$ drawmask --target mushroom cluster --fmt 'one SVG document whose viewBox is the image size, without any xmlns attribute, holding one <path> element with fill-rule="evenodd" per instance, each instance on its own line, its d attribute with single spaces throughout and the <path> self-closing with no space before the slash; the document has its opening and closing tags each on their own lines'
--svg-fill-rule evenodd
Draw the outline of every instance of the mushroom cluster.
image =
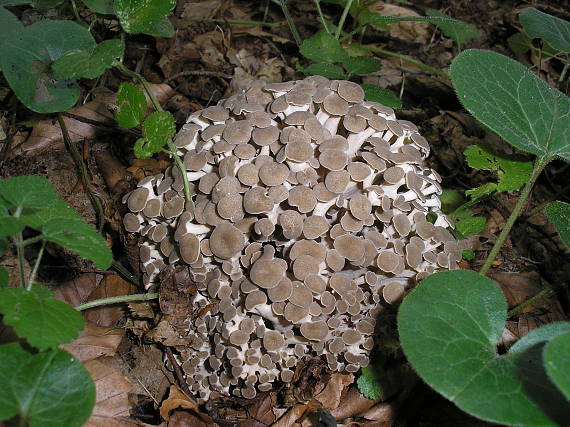
<svg viewBox="0 0 570 427">
<path fill-rule="evenodd" d="M 375 102 L 366 102 L 360 85 L 347 81 L 331 81 L 318 75 L 303 80 L 280 83 L 255 82 L 249 89 L 193 114 L 173 141 L 184 161 L 194 200 L 184 201 L 182 175 L 176 167 L 170 167 L 162 174 L 146 177 L 124 199 L 130 211 L 123 217 L 126 231 L 141 234 L 140 261 L 146 287 L 157 286 L 158 275 L 167 265 L 186 263 L 199 290 L 192 300 L 202 316 L 188 318 L 188 334 L 193 344 L 177 355 L 191 388 L 203 402 L 217 393 L 252 398 L 260 391 L 269 390 L 275 380 L 291 382 L 298 359 L 308 356 L 323 356 L 332 371 L 354 372 L 368 364 L 376 318 L 383 300 L 393 304 L 407 289 L 436 270 L 457 268 L 461 250 L 448 230 L 449 220 L 440 210 L 441 180 L 437 173 L 423 164 L 430 147 L 411 122 L 396 119 L 393 110 Z"/>
</svg>

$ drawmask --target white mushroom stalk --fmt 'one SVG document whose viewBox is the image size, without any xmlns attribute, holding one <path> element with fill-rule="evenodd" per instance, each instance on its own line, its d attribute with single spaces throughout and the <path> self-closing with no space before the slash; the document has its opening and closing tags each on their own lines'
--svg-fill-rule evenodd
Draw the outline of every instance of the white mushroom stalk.
<svg viewBox="0 0 570 427">
<path fill-rule="evenodd" d="M 141 180 L 136 188 L 123 199 L 130 212 L 123 217 L 126 231 L 140 235 L 140 266 L 146 288 L 159 286 L 160 272 L 170 265 L 185 265 L 198 291 L 189 297 L 195 309 L 188 315 L 187 346 L 177 346 L 178 358 L 191 390 L 197 394 L 199 403 L 221 394 L 249 398 L 272 388 L 273 381 L 290 382 L 301 357 L 322 357 L 333 371 L 354 372 L 369 363 L 376 318 L 384 305 L 396 303 L 416 283 L 435 271 L 456 268 L 461 252 L 448 229 L 450 221 L 440 210 L 441 178 L 423 164 L 430 147 L 411 122 L 398 121 L 392 109 L 374 102 L 365 102 L 363 90 L 357 84 L 312 76 L 300 81 L 273 83 L 254 82 L 248 90 L 192 114 L 174 141 L 184 162 L 194 195 L 192 202 L 185 202 L 179 172 L 170 166 L 163 174 Z M 426 220 L 429 211 L 438 215 L 434 225 Z"/>
</svg>

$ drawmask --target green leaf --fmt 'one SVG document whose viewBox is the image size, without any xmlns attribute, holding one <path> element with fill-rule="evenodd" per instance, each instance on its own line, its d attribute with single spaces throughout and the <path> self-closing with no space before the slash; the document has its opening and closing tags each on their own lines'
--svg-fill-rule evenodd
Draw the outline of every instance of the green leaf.
<svg viewBox="0 0 570 427">
<path fill-rule="evenodd" d="M 92 227 L 81 220 L 64 218 L 55 218 L 46 222 L 42 229 L 42 239 L 55 243 L 67 249 L 74 251 L 80 256 L 94 262 L 98 269 L 106 269 L 110 267 L 112 260 L 112 253 L 102 236 Z"/>
<path fill-rule="evenodd" d="M 479 33 L 477 29 L 474 25 L 458 20 L 435 22 L 433 23 L 442 31 L 444 35 L 451 38 L 459 45 L 463 44 L 479 36 Z M 431 17 L 449 18 L 448 16 L 437 10 L 429 9 L 425 13 Z"/>
<path fill-rule="evenodd" d="M 5 288 L 8 286 L 9 282 L 9 276 L 8 272 L 4 267 L 0 266 L 0 288 Z"/>
<path fill-rule="evenodd" d="M 346 79 L 346 75 L 340 67 L 332 64 L 324 63 L 317 64 L 312 64 L 302 70 L 304 73 L 310 75 L 320 75 L 332 79 Z"/>
<path fill-rule="evenodd" d="M 466 236 L 471 235 L 477 234 L 481 232 L 485 229 L 486 222 L 485 218 L 481 217 L 471 217 L 460 220 L 460 221 L 455 223 L 456 230 Z"/>
<path fill-rule="evenodd" d="M 6 239 L 0 239 L 0 255 L 4 254 L 7 251 L 8 247 L 8 241 L 7 243 Z"/>
<path fill-rule="evenodd" d="M 24 229 L 24 225 L 18 219 L 11 216 L 5 215 L 6 216 L 0 215 L 0 239 L 13 235 L 20 232 Z"/>
<path fill-rule="evenodd" d="M 556 337 L 549 342 L 544 349 L 543 359 L 544 359 L 546 371 L 549 377 L 569 401 L 570 399 L 570 333 L 565 333 Z"/>
<path fill-rule="evenodd" d="M 3 322 L 13 327 L 18 336 L 24 338 L 32 345 L 42 351 L 70 341 L 78 335 L 79 331 L 83 329 L 84 321 L 80 313 L 69 305 L 53 298 L 53 293 L 45 287 L 40 285 L 34 285 L 31 292 L 21 288 L 12 288 L 0 289 L 0 312 L 4 315 Z"/>
<path fill-rule="evenodd" d="M 98 77 L 104 73 L 107 69 L 113 66 L 114 60 L 122 56 L 124 49 L 124 44 L 120 39 L 106 40 L 96 46 L 92 52 L 78 51 L 70 52 L 60 58 L 52 64 L 52 69 L 55 76 L 59 78 L 69 79 L 76 78 L 84 78 L 93 79 Z"/>
<path fill-rule="evenodd" d="M 344 61 L 343 65 L 347 72 L 358 75 L 365 75 L 379 71 L 381 67 L 381 63 L 378 59 L 370 57 L 366 58 L 358 57 L 360 58 L 350 58 Z"/>
<path fill-rule="evenodd" d="M 56 218 L 64 218 L 81 220 L 82 218 L 79 214 L 76 209 L 60 199 L 55 199 L 53 204 L 46 208 L 32 213 L 22 215 L 19 220 L 27 226 L 39 231 L 49 220 Z"/>
<path fill-rule="evenodd" d="M 356 42 L 352 42 L 352 43 L 342 46 L 350 57 L 356 57 L 369 56 L 373 54 L 373 53 L 369 46 L 361 44 Z"/>
<path fill-rule="evenodd" d="M 451 66 L 451 77 L 460 101 L 473 116 L 512 145 L 522 150 L 549 159 L 557 155 L 570 163 L 570 98 L 548 85 L 519 63 L 497 53 L 481 50 L 466 50 L 456 57 Z"/>
<path fill-rule="evenodd" d="M 0 6 L 13 6 L 26 5 L 31 3 L 31 0 L 0 0 Z"/>
<path fill-rule="evenodd" d="M 466 189 L 465 194 L 470 197 L 472 202 L 474 202 L 492 194 L 497 190 L 497 184 L 493 183 L 487 183 L 482 186 L 473 189 L 467 190 Z"/>
<path fill-rule="evenodd" d="M 519 18 L 526 33 L 532 38 L 538 38 L 542 39 L 552 47 L 563 52 L 570 52 L 570 23 L 566 21 L 538 10 L 531 7 L 525 9 L 520 13 Z"/>
<path fill-rule="evenodd" d="M 167 112 L 156 112 L 147 117 L 147 118 L 143 124 L 143 137 L 135 142 L 135 155 L 141 158 L 145 158 L 161 151 L 175 133 L 175 122 L 173 116 Z"/>
<path fill-rule="evenodd" d="M 75 82 L 67 80 L 57 79 L 51 75 L 51 63 L 69 52 L 76 50 L 90 50 L 94 48 L 95 42 L 88 30 L 75 22 L 67 21 L 44 20 L 23 28 L 18 34 L 18 37 L 10 37 L 0 45 L 0 66 L 10 86 L 22 103 L 32 110 L 39 113 L 47 113 L 64 111 L 72 107 L 78 100 L 80 92 Z"/>
<path fill-rule="evenodd" d="M 426 22 L 438 25 L 445 24 L 445 23 L 457 25 L 466 24 L 461 21 L 448 17 L 430 16 L 426 17 L 416 16 L 403 16 L 399 17 L 393 16 L 383 16 L 369 10 L 370 9 L 365 9 L 358 15 L 358 21 L 360 25 L 373 25 L 385 28 L 390 24 L 401 22 Z"/>
<path fill-rule="evenodd" d="M 4 386 L 0 387 L 0 419 L 8 419 L 18 414 L 31 427 L 80 427 L 88 420 L 95 403 L 95 387 L 91 376 L 79 361 L 67 352 L 58 349 L 40 353 L 33 355 L 23 350 L 19 344 L 14 343 L 0 346 L 0 383 Z"/>
<path fill-rule="evenodd" d="M 0 195 L 7 201 L 15 207 L 26 208 L 33 208 L 40 209 L 51 205 L 58 196 L 54 187 L 47 179 L 39 176 L 18 176 L 6 179 L 0 181 Z"/>
<path fill-rule="evenodd" d="M 82 0 L 85 5 L 94 12 L 102 14 L 111 15 L 115 14 L 114 5 L 114 0 Z"/>
<path fill-rule="evenodd" d="M 524 32 L 514 34 L 507 39 L 507 43 L 513 52 L 518 56 L 522 56 L 530 50 L 532 46 L 532 39 Z"/>
<path fill-rule="evenodd" d="M 361 369 L 359 377 L 357 381 L 357 385 L 359 390 L 366 398 L 374 400 L 380 398 L 382 395 L 383 391 L 381 383 L 381 377 L 377 371 L 371 364 Z"/>
<path fill-rule="evenodd" d="M 566 246 L 570 248 L 570 204 L 560 201 L 556 201 L 551 203 L 546 207 L 545 212 L 548 218 L 554 225 L 558 231 L 561 239 L 565 244 Z"/>
<path fill-rule="evenodd" d="M 318 63 L 333 63 L 342 62 L 348 59 L 348 54 L 337 39 L 323 30 L 321 30 L 308 39 L 303 42 L 300 47 L 300 53 L 306 58 Z"/>
<path fill-rule="evenodd" d="M 468 260 L 473 260 L 475 257 L 475 252 L 471 250 L 463 250 L 462 253 L 462 258 Z"/>
<path fill-rule="evenodd" d="M 400 100 L 395 93 L 387 89 L 379 87 L 375 85 L 369 84 L 362 84 L 361 86 L 364 91 L 365 95 L 365 100 L 378 102 L 386 106 L 393 108 L 401 108 L 402 104 Z"/>
<path fill-rule="evenodd" d="M 505 326 L 507 307 L 502 293 L 495 282 L 472 271 L 455 270 L 433 274 L 421 282 L 402 302 L 398 315 L 398 326 L 402 348 L 410 363 L 425 382 L 463 410 L 481 419 L 502 424 L 533 426 L 553 425 L 555 420 L 563 425 L 568 425 L 567 404 L 560 401 L 560 394 L 545 376 L 541 376 L 542 364 L 535 359 L 537 347 L 541 350 L 544 343 L 540 340 L 570 330 L 570 323 L 549 324 L 543 332 L 530 333 L 520 346 L 511 348 L 507 355 L 499 355 L 495 348 Z"/>
<path fill-rule="evenodd" d="M 15 37 L 17 32 L 23 31 L 23 26 L 17 17 L 4 8 L 0 6 L 0 28 L 2 28 L 2 36 L 0 39 L 0 52 L 3 44 L 12 37 Z"/>
<path fill-rule="evenodd" d="M 483 144 L 469 146 L 464 153 L 467 162 L 472 168 L 476 169 L 494 171 L 498 174 L 499 181 L 496 189 L 499 191 L 512 191 L 520 189 L 531 177 L 533 167 L 532 162 L 513 160 L 504 156 L 492 153 L 490 149 Z"/>
<path fill-rule="evenodd" d="M 441 208 L 442 212 L 446 214 L 450 214 L 462 205 L 467 201 L 462 192 L 458 190 L 444 189 L 440 196 Z"/>
<path fill-rule="evenodd" d="M 31 3 L 34 8 L 41 9 L 47 9 L 54 8 L 58 6 L 64 2 L 64 0 L 31 0 Z"/>
<path fill-rule="evenodd" d="M 140 124 L 144 117 L 144 113 L 147 107 L 147 102 L 143 91 L 136 86 L 130 83 L 121 83 L 118 90 L 117 99 L 118 109 L 115 113 L 115 118 L 117 121 L 119 126 L 125 128 L 131 128 Z"/>
<path fill-rule="evenodd" d="M 159 37 L 171 37 L 175 34 L 171 23 L 166 18 L 176 5 L 176 0 L 115 0 L 114 9 L 123 29 L 128 33 L 133 34 L 143 33 Z"/>
</svg>

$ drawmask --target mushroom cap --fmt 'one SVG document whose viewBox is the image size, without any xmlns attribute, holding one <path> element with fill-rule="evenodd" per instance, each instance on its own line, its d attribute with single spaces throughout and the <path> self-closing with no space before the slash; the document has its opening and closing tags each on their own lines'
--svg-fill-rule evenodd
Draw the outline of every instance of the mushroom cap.
<svg viewBox="0 0 570 427">
<path fill-rule="evenodd" d="M 233 257 L 242 251 L 246 244 L 245 236 L 241 231 L 231 224 L 227 223 L 223 223 L 215 227 L 210 236 L 209 241 L 209 247 L 213 254 L 218 257 L 224 259 L 228 259 Z"/>
</svg>

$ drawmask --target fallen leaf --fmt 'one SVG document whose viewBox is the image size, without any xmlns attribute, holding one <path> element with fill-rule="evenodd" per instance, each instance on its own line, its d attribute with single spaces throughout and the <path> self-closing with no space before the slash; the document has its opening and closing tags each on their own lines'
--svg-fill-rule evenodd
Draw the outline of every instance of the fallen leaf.
<svg viewBox="0 0 570 427">
<path fill-rule="evenodd" d="M 372 421 L 387 422 L 392 422 L 394 418 L 394 409 L 392 405 L 388 403 L 380 402 L 362 414 L 362 417 Z"/>
<path fill-rule="evenodd" d="M 330 379 L 322 392 L 315 396 L 315 399 L 321 403 L 324 408 L 332 410 L 337 408 L 341 401 L 341 396 L 347 387 L 354 382 L 354 375 L 348 374 L 333 373 Z"/>
<path fill-rule="evenodd" d="M 103 275 L 95 273 L 84 273 L 70 280 L 57 285 L 54 289 L 54 294 L 56 298 L 73 306 L 79 305 L 86 301 L 91 292 L 96 288 L 103 278 Z"/>
<path fill-rule="evenodd" d="M 354 417 L 368 410 L 377 403 L 381 399 L 374 400 L 368 399 L 361 394 L 356 386 L 351 386 L 345 396 L 344 395 L 339 406 L 331 411 L 331 414 L 338 420 L 345 420 L 343 419 Z"/>
<path fill-rule="evenodd" d="M 274 423 L 272 427 L 288 427 L 295 426 L 298 420 L 304 415 L 308 408 L 307 404 L 297 404 L 289 409 L 289 410 Z"/>
<path fill-rule="evenodd" d="M 193 399 L 187 396 L 176 386 L 171 385 L 168 398 L 161 403 L 160 410 L 161 417 L 167 421 L 170 419 L 170 412 L 176 409 L 182 409 L 191 411 L 195 424 L 187 424 L 190 425 L 194 425 L 197 427 L 217 425 L 213 422 L 212 418 L 207 415 L 202 413 Z"/>
<path fill-rule="evenodd" d="M 112 356 L 115 354 L 124 334 L 124 330 L 119 328 L 107 327 L 100 327 L 91 322 L 86 322 L 85 329 L 79 333 L 79 337 L 67 344 L 61 345 L 61 348 L 69 352 L 82 362 L 92 360 L 102 356 Z"/>
<path fill-rule="evenodd" d="M 110 274 L 106 274 L 99 284 L 90 294 L 86 301 L 92 301 L 105 298 L 133 294 L 137 290 L 135 286 L 118 275 Z M 90 321 L 100 326 L 112 326 L 117 324 L 124 316 L 124 307 L 120 305 L 113 305 L 96 307 L 85 311 L 85 318 Z"/>
</svg>

